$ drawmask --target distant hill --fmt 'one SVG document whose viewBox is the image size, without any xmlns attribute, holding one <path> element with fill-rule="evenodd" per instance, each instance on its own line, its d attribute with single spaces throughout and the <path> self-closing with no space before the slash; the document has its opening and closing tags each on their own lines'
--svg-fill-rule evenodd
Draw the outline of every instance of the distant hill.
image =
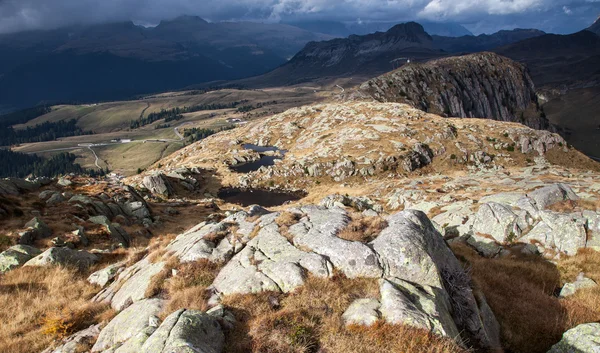
<svg viewBox="0 0 600 353">
<path fill-rule="evenodd" d="M 290 24 L 313 32 L 328 34 L 337 37 L 347 37 L 351 35 L 364 35 L 377 32 L 386 32 L 391 28 L 398 24 L 398 22 L 365 22 L 345 23 L 334 21 L 293 21 L 288 23 Z M 418 21 L 429 35 L 436 35 L 452 37 L 469 36 L 473 35 L 468 29 L 461 25 L 456 23 L 440 23 L 436 22 Z"/>
<path fill-rule="evenodd" d="M 310 41 L 329 39 L 327 35 L 314 33 L 288 25 L 238 22 L 209 23 L 198 17 L 185 16 L 169 21 L 164 21 L 154 28 L 139 27 L 130 22 L 105 24 L 84 27 L 78 26 L 46 31 L 34 31 L 0 35 L 0 106 L 23 107 L 49 101 L 67 101 L 108 100 L 128 98 L 132 95 L 174 89 L 197 83 L 218 80 L 230 80 L 262 74 L 284 63 Z"/>
<path fill-rule="evenodd" d="M 408 57 L 412 60 L 426 60 L 444 55 L 441 51 L 437 50 L 433 47 L 433 40 L 420 24 L 412 22 L 397 25 L 385 32 L 378 32 L 364 36 L 352 35 L 347 38 L 318 42 L 311 42 L 291 60 L 275 70 L 252 81 L 255 82 L 285 84 L 293 84 L 325 77 L 337 77 L 353 75 L 374 75 L 386 72 L 405 63 Z"/>
<path fill-rule="evenodd" d="M 515 29 L 513 30 L 503 30 L 490 35 L 484 34 L 477 36 L 463 36 L 454 38 L 446 36 L 433 36 L 434 46 L 439 49 L 452 53 L 469 53 L 483 51 L 487 51 L 502 46 L 514 43 L 527 39 L 544 35 L 545 32 L 534 29 Z"/>
<path fill-rule="evenodd" d="M 562 35 L 548 34 L 525 40 L 493 50 L 500 54 L 526 64 L 530 70 L 536 86 L 578 85 L 582 86 L 600 84 L 600 37 L 589 31 L 585 30 L 580 32 L 568 35 Z"/>
</svg>

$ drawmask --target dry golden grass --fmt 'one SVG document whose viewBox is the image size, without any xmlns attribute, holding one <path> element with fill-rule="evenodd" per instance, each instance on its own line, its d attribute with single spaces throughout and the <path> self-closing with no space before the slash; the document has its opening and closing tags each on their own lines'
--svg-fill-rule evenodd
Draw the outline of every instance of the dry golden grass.
<svg viewBox="0 0 600 353">
<path fill-rule="evenodd" d="M 7 273 L 0 278 L 0 321 L 2 325 L 0 332 L 0 352 L 23 353 L 41 351 L 52 343 L 54 339 L 61 338 L 95 323 L 111 318 L 114 313 L 107 305 L 89 303 L 91 298 L 99 289 L 91 285 L 85 280 L 85 276 L 72 269 L 58 267 L 48 268 L 24 267 Z"/>
<path fill-rule="evenodd" d="M 179 264 L 179 259 L 175 256 L 170 256 L 166 261 L 163 269 L 152 277 L 148 286 L 145 292 L 145 297 L 149 298 L 157 296 L 165 291 L 164 285 L 166 280 L 172 275 L 172 270 L 176 268 Z"/>
<path fill-rule="evenodd" d="M 169 279 L 165 284 L 168 301 L 164 311 L 166 315 L 182 308 L 202 310 L 207 310 L 206 302 L 210 298 L 206 290 L 212 283 L 223 265 L 211 262 L 205 259 L 200 260 L 181 264 L 175 268 L 177 274 Z"/>
<path fill-rule="evenodd" d="M 289 232 L 289 227 L 297 223 L 303 216 L 300 214 L 284 211 L 275 219 L 275 223 L 279 226 L 280 234 L 284 236 L 290 243 L 293 243 L 293 236 Z"/>
<path fill-rule="evenodd" d="M 304 286 L 287 295 L 266 292 L 258 294 L 229 296 L 224 298 L 224 303 L 235 315 L 238 321 L 235 327 L 227 333 L 225 352 L 233 353 L 244 352 L 278 353 L 283 352 L 328 352 L 332 353 L 345 352 L 466 352 L 450 340 L 431 335 L 427 332 L 403 326 L 380 323 L 371 327 L 345 326 L 341 316 L 351 302 L 358 298 L 379 296 L 377 279 L 348 279 L 337 273 L 333 278 L 324 278 L 308 277 Z"/>
<path fill-rule="evenodd" d="M 593 199 L 583 199 L 581 200 L 575 200 L 577 201 L 568 200 L 556 203 L 548 207 L 547 209 L 553 211 L 562 213 L 566 213 L 587 210 L 595 211 L 600 209 L 600 200 Z"/>
<path fill-rule="evenodd" d="M 346 240 L 366 243 L 372 241 L 379 235 L 382 230 L 386 228 L 388 224 L 383 218 L 378 216 L 370 217 L 365 217 L 360 214 L 355 213 L 350 215 L 351 219 L 350 223 L 343 229 L 339 232 L 338 237 Z"/>
<path fill-rule="evenodd" d="M 558 299 L 556 293 L 561 284 L 561 275 L 572 280 L 582 270 L 596 271 L 596 276 L 600 275 L 599 267 L 600 253 L 586 251 L 575 257 L 561 261 L 558 268 L 553 264 L 538 256 L 526 256 L 492 259 L 483 258 L 466 245 L 454 243 L 452 247 L 456 255 L 470 266 L 473 279 L 477 289 L 482 291 L 501 325 L 503 347 L 514 353 L 537 352 L 546 352 L 554 344 L 559 341 L 565 331 L 581 323 L 600 320 L 599 290 L 591 290 L 581 291 L 568 299 Z"/>
</svg>

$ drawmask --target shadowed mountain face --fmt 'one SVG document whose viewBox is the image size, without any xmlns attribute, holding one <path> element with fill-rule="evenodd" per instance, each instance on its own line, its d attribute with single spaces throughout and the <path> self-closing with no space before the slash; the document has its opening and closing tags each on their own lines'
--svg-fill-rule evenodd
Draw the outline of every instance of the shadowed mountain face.
<svg viewBox="0 0 600 353">
<path fill-rule="evenodd" d="M 534 29 L 516 29 L 514 30 L 504 30 L 490 35 L 484 34 L 477 36 L 464 36 L 453 38 L 438 36 L 433 36 L 434 46 L 439 49 L 452 53 L 486 51 L 498 47 L 506 45 L 527 39 L 544 35 L 544 32 Z"/>
<path fill-rule="evenodd" d="M 409 104 L 427 112 L 449 117 L 476 118 L 489 118 L 502 121 L 520 122 L 533 128 L 553 130 L 547 120 L 542 116 L 538 106 L 534 85 L 524 66 L 511 60 L 492 53 L 480 53 L 431 61 L 425 64 L 409 64 L 397 70 L 371 80 L 361 85 L 359 95 L 370 97 L 382 102 L 393 102 Z"/>
<path fill-rule="evenodd" d="M 600 35 L 600 16 L 593 25 L 588 28 L 588 31 L 591 31 L 598 35 Z"/>
<path fill-rule="evenodd" d="M 600 84 L 600 37 L 589 31 L 585 30 L 571 35 L 561 35 L 549 34 L 529 39 L 493 50 L 502 55 L 526 64 L 530 70 L 533 79 L 537 87 L 578 86 L 587 86 Z"/>
<path fill-rule="evenodd" d="M 287 25 L 250 23 L 209 23 L 197 17 L 186 16 L 170 21 L 165 21 L 154 28 L 143 28 L 130 23 L 117 23 L 83 27 L 73 27 L 47 31 L 37 31 L 0 35 L 0 105 L 17 107 L 33 105 L 43 101 L 71 101 L 121 99 L 134 95 L 183 87 L 191 84 L 216 80 L 229 80 L 262 74 L 284 63 L 309 41 L 328 39 L 326 35 L 316 34 Z"/>
</svg>

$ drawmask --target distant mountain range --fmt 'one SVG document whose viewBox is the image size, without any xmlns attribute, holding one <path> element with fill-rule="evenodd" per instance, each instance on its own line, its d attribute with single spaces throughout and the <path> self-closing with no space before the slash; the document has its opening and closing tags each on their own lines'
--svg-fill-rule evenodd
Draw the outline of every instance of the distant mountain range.
<svg viewBox="0 0 600 353">
<path fill-rule="evenodd" d="M 266 24 L 246 22 L 231 22 L 209 23 L 198 17 L 185 16 L 169 21 L 163 21 L 155 28 L 144 28 L 130 23 L 115 23 L 84 27 L 74 27 L 45 31 L 35 31 L 0 35 L 0 105 L 20 107 L 33 105 L 45 101 L 77 101 L 122 99 L 137 94 L 180 88 L 191 84 L 216 80 L 232 80 L 264 73 L 284 63 L 309 42 L 333 38 L 327 35 L 311 32 L 285 24 Z"/>
<path fill-rule="evenodd" d="M 398 22 L 354 22 L 349 24 L 333 21 L 293 21 L 288 24 L 314 32 L 321 33 L 344 38 L 353 35 L 364 35 L 379 32 L 386 32 L 391 28 L 398 24 Z M 468 29 L 461 25 L 456 23 L 439 23 L 435 22 L 419 21 L 429 35 L 436 35 L 450 37 L 472 36 L 473 34 Z"/>
<path fill-rule="evenodd" d="M 526 64 L 530 71 L 535 84 L 539 87 L 548 86 L 579 86 L 600 85 L 600 37 L 587 29 L 570 35 L 547 34 L 518 42 L 493 50 L 502 55 Z"/>
<path fill-rule="evenodd" d="M 536 85 L 561 82 L 565 80 L 596 79 L 595 67 L 600 67 L 598 55 L 600 37 L 595 34 L 600 26 L 598 21 L 586 31 L 567 36 L 552 35 L 533 29 L 519 29 L 486 35 L 473 36 L 462 26 L 455 24 L 425 23 L 425 27 L 414 22 L 396 25 L 382 32 L 336 38 L 351 33 L 371 32 L 389 27 L 390 23 L 299 22 L 291 24 L 267 24 L 248 22 L 226 22 L 210 23 L 198 17 L 183 16 L 151 28 L 137 26 L 130 22 L 64 28 L 44 31 L 34 31 L 0 35 L 0 110 L 5 110 L 44 103 L 97 101 L 126 99 L 137 95 L 183 88 L 199 84 L 210 86 L 230 81 L 251 86 L 293 84 L 322 78 L 352 76 L 372 77 L 395 69 L 408 61 L 424 61 L 462 53 L 493 51 L 525 63 L 530 67 Z M 235 80 L 254 77 L 240 82 Z"/>
</svg>

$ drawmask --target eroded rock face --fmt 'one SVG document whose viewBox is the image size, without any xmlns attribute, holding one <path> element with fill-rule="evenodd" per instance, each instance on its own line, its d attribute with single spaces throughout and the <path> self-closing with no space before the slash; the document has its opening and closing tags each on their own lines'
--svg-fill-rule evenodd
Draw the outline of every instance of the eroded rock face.
<svg viewBox="0 0 600 353">
<path fill-rule="evenodd" d="M 534 84 L 525 67 L 518 63 L 493 53 L 480 53 L 465 56 L 439 59 L 423 64 L 415 64 L 405 65 L 400 69 L 368 81 L 360 86 L 360 93 L 382 102 L 399 102 L 411 104 L 418 108 L 431 113 L 455 117 L 470 118 L 477 117 L 505 121 L 521 122 L 535 129 L 553 129 L 552 125 L 540 113 L 535 113 L 530 116 L 519 114 L 532 105 L 537 110 L 537 99 Z M 499 96 L 503 99 L 491 99 Z"/>
<path fill-rule="evenodd" d="M 552 347 L 547 353 L 596 353 L 600 352 L 600 323 L 590 323 L 588 324 L 583 324 L 571 329 L 564 333 L 561 341 Z"/>
</svg>

